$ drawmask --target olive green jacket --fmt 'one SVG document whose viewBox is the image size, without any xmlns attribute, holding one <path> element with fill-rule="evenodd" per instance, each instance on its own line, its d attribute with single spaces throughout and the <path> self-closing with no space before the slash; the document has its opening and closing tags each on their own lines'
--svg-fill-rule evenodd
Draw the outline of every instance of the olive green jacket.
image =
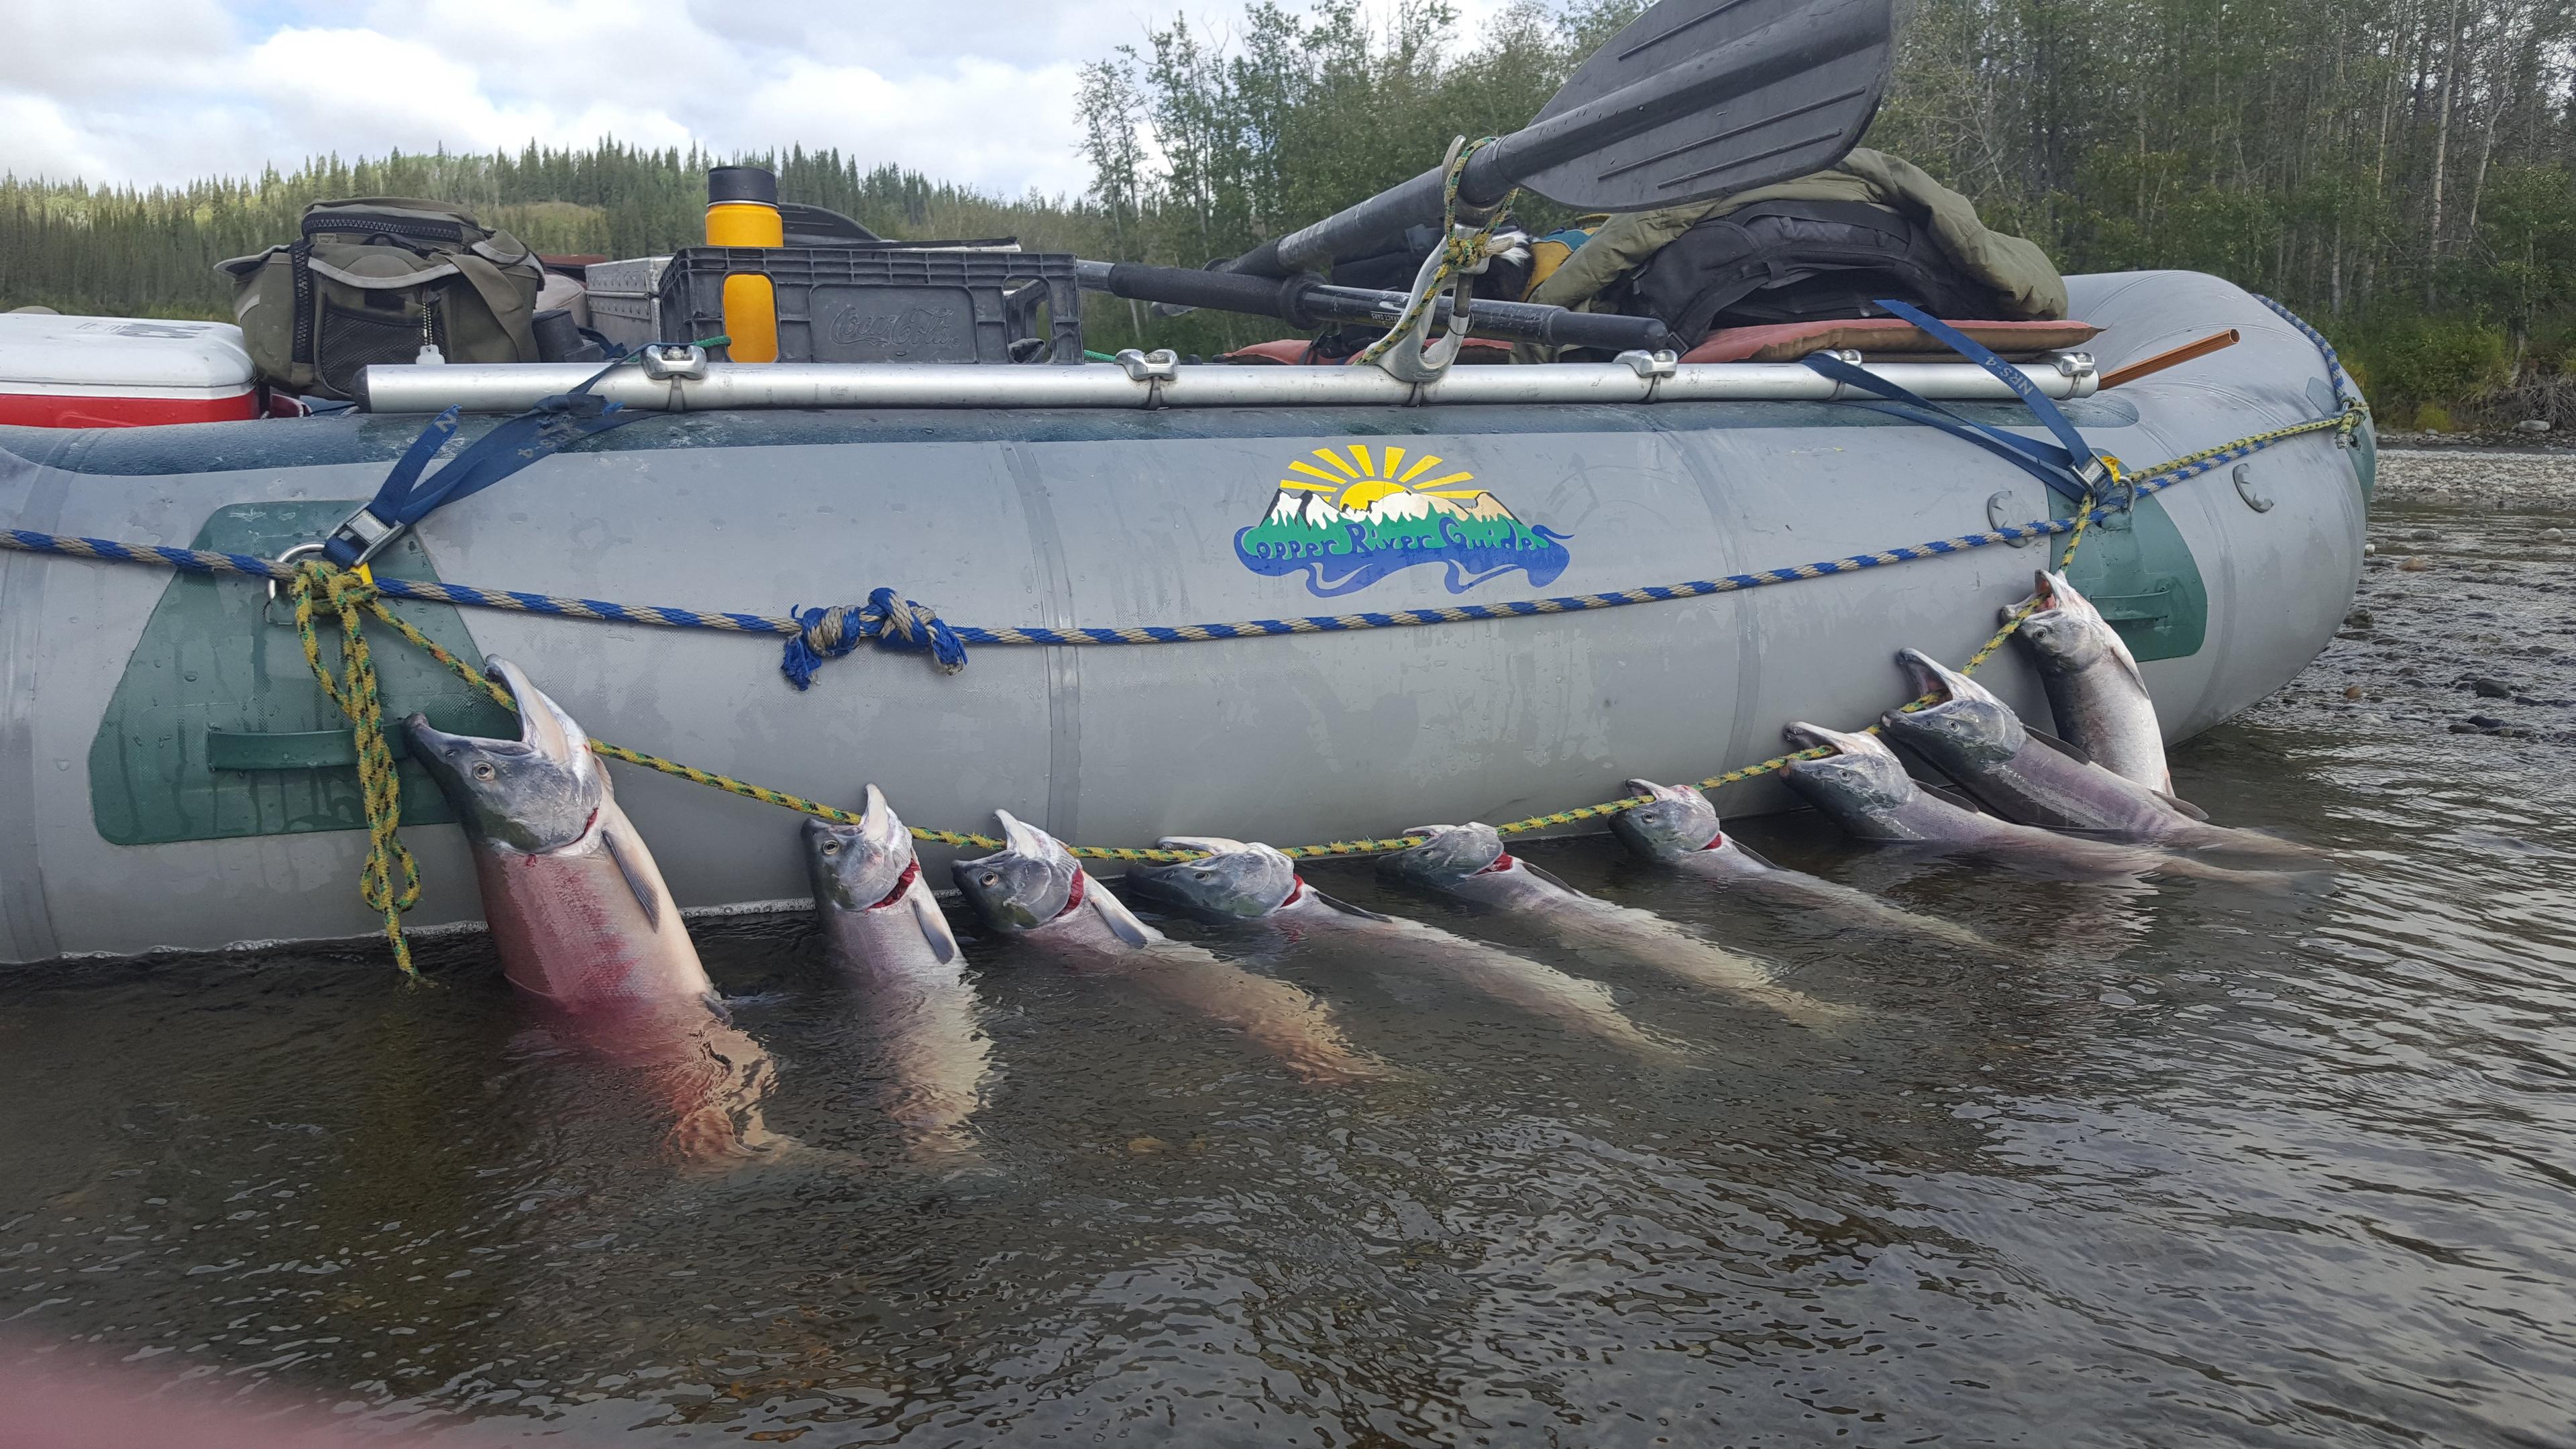
<svg viewBox="0 0 2576 1449">
<path fill-rule="evenodd" d="M 1928 230 L 1942 249 L 1971 276 L 1993 288 L 2005 299 L 2004 316 L 2010 319 L 2063 319 L 2069 304 L 2063 280 L 2042 249 L 2025 239 L 1988 230 L 1966 197 L 1940 184 L 1914 164 L 1875 150 L 1855 148 L 1837 166 L 1765 187 L 1681 206 L 1615 214 L 1527 298 L 1532 302 L 1585 310 L 1594 299 L 1633 273 L 1659 250 L 1698 223 L 1756 202 L 1781 199 L 1871 203 L 1899 212 Z"/>
</svg>

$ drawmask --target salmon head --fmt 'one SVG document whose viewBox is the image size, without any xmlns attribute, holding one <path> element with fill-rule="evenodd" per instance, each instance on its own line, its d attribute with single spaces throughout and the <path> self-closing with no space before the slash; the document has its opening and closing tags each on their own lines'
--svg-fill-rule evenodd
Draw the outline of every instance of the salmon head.
<svg viewBox="0 0 2576 1449">
<path fill-rule="evenodd" d="M 1162 939 L 1140 921 L 1108 890 L 1097 885 L 1059 840 L 1003 811 L 995 811 L 1004 835 L 1004 848 L 988 856 L 953 861 L 952 877 L 969 905 L 988 928 L 1008 934 L 1023 934 L 1062 924 L 1069 931 L 1082 932 L 1091 920 L 1121 947 L 1142 948 Z"/>
<path fill-rule="evenodd" d="M 962 956 L 957 941 L 921 874 L 911 832 L 890 807 L 879 787 L 869 784 L 857 823 L 807 819 L 801 829 L 809 880 L 825 933 L 845 950 L 850 963 L 880 971 L 906 972 L 955 966 Z"/>
<path fill-rule="evenodd" d="M 1918 750 L 1948 773 L 1975 772 L 2013 758 L 2030 742 L 2027 730 L 2010 706 L 1975 681 L 1916 650 L 1906 648 L 1897 657 L 1918 694 L 1932 697 L 1933 702 L 1916 711 L 1893 711 L 1883 717 L 1882 726 L 1889 736 Z"/>
<path fill-rule="evenodd" d="M 1786 741 L 1800 749 L 1826 747 L 1835 753 L 1814 759 L 1792 760 L 1781 769 L 1782 779 L 1821 811 L 1843 822 L 1878 819 L 1913 801 L 1918 790 L 1903 764 L 1881 740 L 1864 732 L 1843 733 L 1797 721 L 1783 728 Z"/>
<path fill-rule="evenodd" d="M 1631 779 L 1625 783 L 1630 796 L 1647 802 L 1609 815 L 1609 828 L 1634 854 L 1650 859 L 1671 859 L 1724 844 L 1719 816 L 1704 794 L 1696 788 L 1669 786 L 1642 779 Z"/>
<path fill-rule="evenodd" d="M 614 800 L 608 777 L 579 725 L 511 662 L 493 657 L 486 667 L 513 695 L 522 721 L 518 738 L 484 738 L 440 732 L 416 713 L 404 723 L 409 746 L 459 816 L 474 855 L 486 919 L 507 975 L 516 984 L 571 1010 L 704 997 L 712 990 L 652 855 Z"/>
<path fill-rule="evenodd" d="M 486 659 L 486 671 L 504 685 L 518 704 L 521 726 L 518 739 L 490 739 L 442 732 L 416 712 L 403 723 L 412 756 L 435 780 L 474 843 L 534 856 L 564 850 L 582 841 L 592 830 L 611 795 L 605 770 L 588 746 L 587 734 L 561 707 L 535 687 L 517 666 L 497 657 Z"/>
<path fill-rule="evenodd" d="M 869 784 L 860 821 L 854 825 L 809 818 L 802 828 L 808 873 L 817 902 L 828 910 L 859 911 L 892 905 L 902 897 L 920 874 L 911 832 L 894 813 L 877 785 Z"/>
<path fill-rule="evenodd" d="M 2032 596 L 2002 611 L 2008 623 L 2014 612 L 2027 604 L 2031 609 L 2019 625 L 2018 636 L 2027 643 L 2044 666 L 2073 674 L 2108 662 L 2134 676 L 2138 668 L 2125 643 L 2093 605 L 2069 583 L 2063 574 L 2041 571 L 2035 573 Z"/>
<path fill-rule="evenodd" d="M 1303 890 L 1293 861 L 1271 846 L 1216 837 L 1167 837 L 1158 842 L 1163 848 L 1204 851 L 1199 858 L 1170 864 L 1137 867 L 1126 875 L 1125 885 L 1148 897 L 1209 915 L 1243 919 L 1257 919 L 1292 902 Z"/>
<path fill-rule="evenodd" d="M 1399 879 L 1441 890 L 1480 873 L 1508 867 L 1511 862 L 1498 832 L 1488 824 L 1469 823 L 1460 825 L 1427 825 L 1410 827 L 1403 833 L 1425 837 L 1423 843 L 1381 858 L 1381 869 Z"/>
<path fill-rule="evenodd" d="M 1003 811 L 995 812 L 1005 838 L 1004 849 L 991 855 L 952 862 L 953 880 L 979 918 L 996 931 L 1023 932 L 1042 926 L 1066 915 L 1080 901 L 1079 886 L 1085 875 L 1080 865 L 1057 839 Z"/>
</svg>

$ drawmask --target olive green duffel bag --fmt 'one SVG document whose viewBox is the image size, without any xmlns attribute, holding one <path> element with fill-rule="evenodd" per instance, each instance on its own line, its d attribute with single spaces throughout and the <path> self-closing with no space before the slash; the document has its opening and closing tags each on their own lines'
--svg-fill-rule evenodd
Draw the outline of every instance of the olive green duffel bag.
<svg viewBox="0 0 2576 1449">
<path fill-rule="evenodd" d="M 461 363 L 539 361 L 532 322 L 543 266 L 516 237 L 480 225 L 465 208 L 442 202 L 394 197 L 313 203 L 303 214 L 300 241 L 217 264 L 235 282 L 235 315 L 263 382 L 298 393 L 348 399 L 364 366 L 415 361 L 424 345 L 435 346 L 447 361 Z"/>
</svg>

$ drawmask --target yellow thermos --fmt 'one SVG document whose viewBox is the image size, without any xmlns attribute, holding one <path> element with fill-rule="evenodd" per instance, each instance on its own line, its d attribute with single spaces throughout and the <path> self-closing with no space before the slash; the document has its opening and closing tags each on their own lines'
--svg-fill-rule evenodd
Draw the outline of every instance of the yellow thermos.
<svg viewBox="0 0 2576 1449">
<path fill-rule="evenodd" d="M 710 168 L 704 239 L 709 246 L 776 248 L 784 245 L 776 175 L 765 169 L 746 165 Z M 750 363 L 775 362 L 779 356 L 775 291 L 767 275 L 737 272 L 725 278 L 722 291 L 723 324 L 732 361 Z"/>
</svg>

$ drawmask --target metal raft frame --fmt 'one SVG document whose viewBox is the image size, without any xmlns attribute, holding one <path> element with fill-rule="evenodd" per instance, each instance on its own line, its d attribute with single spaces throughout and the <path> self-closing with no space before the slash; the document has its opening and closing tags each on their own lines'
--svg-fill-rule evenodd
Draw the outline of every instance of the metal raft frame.
<svg viewBox="0 0 2576 1449">
<path fill-rule="evenodd" d="M 371 365 L 360 374 L 359 406 L 372 413 L 523 412 L 594 379 L 590 395 L 637 410 L 680 412 L 747 409 L 1014 408 L 1109 409 L 1451 405 L 1634 404 L 1661 401 L 1823 401 L 1875 399 L 1878 395 L 1801 363 L 1678 363 L 1667 353 L 1626 353 L 1614 362 L 1453 368 L 1429 383 L 1406 383 L 1375 367 L 1314 367 L 1181 364 L 1171 352 L 1122 352 L 1114 365 L 1000 367 L 970 364 L 740 364 L 709 361 L 700 347 L 648 347 L 639 366 L 601 372 L 595 364 Z M 1834 356 L 1928 401 L 2017 401 L 2017 389 L 1975 362 L 1862 363 L 1857 352 Z M 2099 374 L 2087 353 L 2059 353 L 2037 362 L 2012 364 L 2039 394 L 2053 400 L 2088 398 L 2098 390 Z"/>
</svg>

